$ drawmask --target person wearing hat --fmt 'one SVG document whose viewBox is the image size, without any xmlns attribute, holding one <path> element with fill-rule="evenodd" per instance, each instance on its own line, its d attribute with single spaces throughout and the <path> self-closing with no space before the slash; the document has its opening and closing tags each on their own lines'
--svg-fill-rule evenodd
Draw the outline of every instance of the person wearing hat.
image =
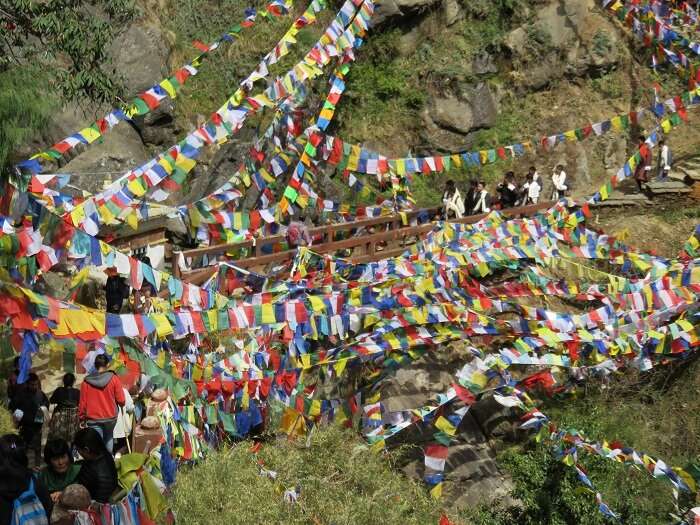
<svg viewBox="0 0 700 525">
<path fill-rule="evenodd" d="M 106 270 L 108 277 L 105 286 L 105 292 L 107 307 L 107 312 L 116 314 L 120 313 L 124 299 L 129 296 L 129 288 L 122 277 L 118 275 L 117 269 L 114 266 Z"/>
</svg>

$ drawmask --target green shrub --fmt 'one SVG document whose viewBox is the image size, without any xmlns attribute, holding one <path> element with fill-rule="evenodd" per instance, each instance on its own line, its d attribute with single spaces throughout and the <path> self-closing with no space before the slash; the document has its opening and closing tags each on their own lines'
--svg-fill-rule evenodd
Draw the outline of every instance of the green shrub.
<svg viewBox="0 0 700 525">
<path fill-rule="evenodd" d="M 47 75 L 44 71 L 37 68 L 26 66 L 17 66 L 0 73 L 0 130 L 0 169 L 12 161 L 10 157 L 14 151 L 26 141 L 48 124 L 50 116 L 57 106 L 57 100 L 46 87 Z"/>
<path fill-rule="evenodd" d="M 276 481 L 261 475 L 246 441 L 233 446 L 230 450 L 213 454 L 202 463 L 187 471 L 181 471 L 173 497 L 174 509 L 179 521 L 190 525 L 225 523 L 305 524 L 316 523 L 343 525 L 378 523 L 386 525 L 437 524 L 440 516 L 439 505 L 430 499 L 425 488 L 392 470 L 391 457 L 374 454 L 354 433 L 330 425 L 315 431 L 307 449 L 303 441 L 264 444 L 257 457 L 267 469 L 277 472 Z M 295 487 L 301 490 L 298 504 L 283 503 L 283 491 Z"/>
</svg>

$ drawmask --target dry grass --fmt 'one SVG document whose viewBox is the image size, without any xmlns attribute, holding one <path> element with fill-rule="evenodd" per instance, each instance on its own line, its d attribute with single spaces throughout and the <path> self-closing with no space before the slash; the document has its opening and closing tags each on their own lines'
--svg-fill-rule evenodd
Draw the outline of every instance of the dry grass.
<svg viewBox="0 0 700 525">
<path fill-rule="evenodd" d="M 16 430 L 12 420 L 11 415 L 4 407 L 0 406 L 0 436 L 10 433 L 16 433 Z"/>
<path fill-rule="evenodd" d="M 430 499 L 425 488 L 392 470 L 390 457 L 373 454 L 354 433 L 331 426 L 315 431 L 307 449 L 303 441 L 265 443 L 258 454 L 266 469 L 277 471 L 277 479 L 273 480 L 260 474 L 247 441 L 237 444 L 230 449 L 213 454 L 201 464 L 187 471 L 182 470 L 173 495 L 174 508 L 180 522 L 193 525 L 218 523 L 321 524 L 348 525 L 378 523 L 386 525 L 437 524 L 440 516 L 439 505 Z M 301 493 L 297 505 L 283 502 L 283 491 L 297 486 Z"/>
</svg>

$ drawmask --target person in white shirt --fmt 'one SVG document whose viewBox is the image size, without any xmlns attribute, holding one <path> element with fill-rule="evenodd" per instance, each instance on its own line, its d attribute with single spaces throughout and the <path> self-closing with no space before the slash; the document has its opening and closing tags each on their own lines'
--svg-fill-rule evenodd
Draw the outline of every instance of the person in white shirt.
<svg viewBox="0 0 700 525">
<path fill-rule="evenodd" d="M 554 200 L 558 200 L 564 197 L 568 187 L 566 183 L 566 179 L 567 175 L 563 167 L 560 163 L 555 169 L 552 176 L 553 189 L 552 198 Z"/>
<path fill-rule="evenodd" d="M 671 169 L 672 159 L 672 154 L 670 148 L 662 138 L 659 142 L 660 149 L 659 154 L 657 161 L 657 173 L 659 180 L 664 180 L 668 178 Z"/>
<path fill-rule="evenodd" d="M 124 406 L 118 410 L 117 419 L 113 432 L 113 437 L 116 442 L 115 445 L 115 450 L 120 450 L 126 447 L 128 448 L 126 442 L 131 434 L 134 409 L 134 403 L 129 391 L 125 388 L 123 388 L 124 392 L 125 402 Z"/>
<path fill-rule="evenodd" d="M 464 211 L 464 202 L 459 191 L 456 187 L 454 181 L 448 180 L 446 184 L 442 199 L 444 207 L 445 220 L 449 219 L 451 215 L 458 219 L 462 218 Z"/>
<path fill-rule="evenodd" d="M 539 181 L 539 176 L 537 176 L 537 180 L 534 179 L 534 175 L 537 175 L 536 170 L 533 175 L 532 171 L 527 174 L 527 179 L 523 187 L 525 195 L 524 204 L 536 204 L 539 199 L 541 188 Z"/>
<path fill-rule="evenodd" d="M 477 190 L 474 208 L 471 213 L 476 214 L 489 213 L 491 205 L 491 198 L 488 192 L 485 188 L 483 181 L 478 181 L 477 186 Z"/>
</svg>

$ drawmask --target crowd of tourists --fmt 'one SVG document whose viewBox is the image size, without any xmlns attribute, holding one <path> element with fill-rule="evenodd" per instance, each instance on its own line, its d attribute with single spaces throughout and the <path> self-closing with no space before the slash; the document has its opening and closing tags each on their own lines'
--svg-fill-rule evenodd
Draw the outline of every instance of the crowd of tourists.
<svg viewBox="0 0 700 525">
<path fill-rule="evenodd" d="M 494 194 L 488 191 L 483 180 L 472 179 L 464 195 L 460 191 L 452 179 L 446 182 L 442 198 L 444 218 L 461 218 L 465 216 L 483 214 L 495 210 L 537 204 L 544 195 L 544 183 L 535 166 L 531 166 L 525 176 L 519 177 L 512 171 L 507 172 L 501 181 L 496 185 Z M 645 137 L 639 136 L 639 148 L 641 160 L 635 168 L 634 177 L 640 192 L 644 190 L 644 185 L 655 177 L 661 181 L 668 180 L 673 160 L 672 152 L 664 140 L 660 141 L 656 162 L 654 167 L 651 150 L 645 147 Z M 547 194 L 553 202 L 571 194 L 572 186 L 564 165 L 558 164 L 553 168 L 550 180 L 551 194 Z"/>
<path fill-rule="evenodd" d="M 19 358 L 14 361 L 14 370 L 8 382 L 8 406 L 18 433 L 0 436 L 0 525 L 30 524 L 35 525 L 62 523 L 53 510 L 60 509 L 68 491 L 74 495 L 83 493 L 88 500 L 100 504 L 108 503 L 113 495 L 118 492 L 118 478 L 115 458 L 128 451 L 130 435 L 133 429 L 134 401 L 121 378 L 109 369 L 109 359 L 105 354 L 95 352 L 82 361 L 88 372 L 78 389 L 75 385 L 77 379 L 70 372 L 63 376 L 63 385 L 55 389 L 49 397 L 43 392 L 39 376 L 35 372 L 22 373 Z M 42 433 L 48 435 L 42 450 Z"/>
<path fill-rule="evenodd" d="M 445 186 L 442 199 L 445 218 L 460 218 L 464 216 L 488 213 L 493 210 L 510 208 L 538 203 L 543 190 L 542 178 L 533 165 L 520 181 L 513 171 L 506 172 L 502 181 L 495 188 L 495 196 L 489 192 L 484 181 L 472 179 L 463 197 L 453 180 L 448 180 Z M 567 194 L 569 187 L 567 181 L 567 175 L 563 166 L 559 164 L 553 171 L 551 180 L 553 189 L 552 198 L 556 200 Z"/>
</svg>

